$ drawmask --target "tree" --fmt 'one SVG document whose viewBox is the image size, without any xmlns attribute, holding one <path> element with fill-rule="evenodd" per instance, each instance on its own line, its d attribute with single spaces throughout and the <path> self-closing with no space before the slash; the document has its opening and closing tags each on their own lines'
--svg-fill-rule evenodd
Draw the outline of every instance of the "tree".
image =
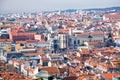
<svg viewBox="0 0 120 80">
<path fill-rule="evenodd" d="M 119 80 L 120 80 L 120 60 L 119 58 L 117 66 L 119 75 Z"/>
</svg>

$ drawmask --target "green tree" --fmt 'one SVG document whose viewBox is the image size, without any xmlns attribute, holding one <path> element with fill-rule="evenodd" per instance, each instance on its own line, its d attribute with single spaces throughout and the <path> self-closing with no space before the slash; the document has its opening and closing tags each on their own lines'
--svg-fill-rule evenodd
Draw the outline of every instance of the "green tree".
<svg viewBox="0 0 120 80">
<path fill-rule="evenodd" d="M 119 76 L 119 80 L 120 80 L 120 60 L 119 58 L 117 66 L 118 68 Z"/>
</svg>

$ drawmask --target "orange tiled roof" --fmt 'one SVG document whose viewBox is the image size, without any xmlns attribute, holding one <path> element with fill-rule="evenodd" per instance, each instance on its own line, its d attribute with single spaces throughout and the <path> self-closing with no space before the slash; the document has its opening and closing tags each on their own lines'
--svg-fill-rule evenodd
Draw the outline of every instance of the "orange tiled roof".
<svg viewBox="0 0 120 80">
<path fill-rule="evenodd" d="M 48 50 L 48 49 L 44 47 L 41 47 L 37 48 L 37 50 Z"/>
<path fill-rule="evenodd" d="M 26 41 L 16 41 L 16 43 L 26 43 Z"/>
<path fill-rule="evenodd" d="M 24 40 L 27 42 L 40 42 L 37 40 Z"/>
<path fill-rule="evenodd" d="M 59 74 L 60 73 L 58 68 L 56 67 L 43 67 L 45 68 L 41 68 L 40 71 L 42 70 L 47 71 L 49 72 L 47 73 L 54 74 Z"/>
<path fill-rule="evenodd" d="M 95 79 L 95 75 L 93 74 L 89 75 L 85 74 L 87 75 L 81 75 L 75 80 L 87 80 L 85 79 L 90 78 Z M 97 79 L 96 78 L 96 80 L 97 80 Z"/>
<path fill-rule="evenodd" d="M 5 80 L 34 80 L 34 79 L 23 76 L 25 75 L 14 73 L 16 72 L 0 72 L 1 77 Z"/>
<path fill-rule="evenodd" d="M 113 13 L 111 14 L 105 14 L 104 16 L 108 18 L 113 17 L 120 17 L 120 13 Z"/>
<path fill-rule="evenodd" d="M 70 31 L 68 29 L 64 30 L 66 29 L 59 29 L 57 30 L 53 31 L 57 33 L 62 33 L 60 32 L 64 33 L 68 33 Z"/>
<path fill-rule="evenodd" d="M 93 66 L 97 66 L 98 63 L 96 62 L 91 62 L 90 65 Z"/>
<path fill-rule="evenodd" d="M 26 32 L 22 33 L 12 33 L 13 36 L 22 36 L 31 35 L 35 35 L 37 33 L 33 32 Z"/>
<path fill-rule="evenodd" d="M 23 53 L 23 56 L 37 56 L 43 54 L 41 53 Z"/>
<path fill-rule="evenodd" d="M 10 39 L 0 39 L 0 42 L 12 42 L 12 40 Z"/>
<path fill-rule="evenodd" d="M 104 79 L 108 79 L 112 80 L 113 75 L 115 77 L 119 76 L 118 75 L 117 73 L 107 73 L 109 72 L 101 74 L 106 78 Z"/>
</svg>

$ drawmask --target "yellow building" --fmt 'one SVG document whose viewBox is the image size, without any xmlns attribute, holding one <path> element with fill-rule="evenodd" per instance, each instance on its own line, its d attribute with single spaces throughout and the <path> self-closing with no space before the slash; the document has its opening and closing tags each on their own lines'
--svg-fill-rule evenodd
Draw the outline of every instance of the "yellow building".
<svg viewBox="0 0 120 80">
<path fill-rule="evenodd" d="M 15 44 L 15 51 L 17 51 L 17 52 L 24 48 L 24 45 L 19 44 L 21 43 L 16 43 L 18 44 Z"/>
<path fill-rule="evenodd" d="M 4 45 L 4 49 L 6 52 L 10 52 L 11 50 L 11 45 L 10 44 L 6 44 Z"/>
</svg>

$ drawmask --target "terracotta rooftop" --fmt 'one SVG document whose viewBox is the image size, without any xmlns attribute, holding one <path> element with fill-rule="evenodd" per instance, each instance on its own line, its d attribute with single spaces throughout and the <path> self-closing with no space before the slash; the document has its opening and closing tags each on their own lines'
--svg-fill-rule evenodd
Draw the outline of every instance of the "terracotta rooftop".
<svg viewBox="0 0 120 80">
<path fill-rule="evenodd" d="M 43 54 L 41 53 L 23 53 L 23 56 L 37 56 Z"/>
<path fill-rule="evenodd" d="M 5 80 L 34 80 L 34 79 L 23 76 L 25 75 L 14 73 L 16 72 L 0 72 L 0 76 Z"/>
<path fill-rule="evenodd" d="M 12 42 L 12 40 L 10 39 L 0 39 L 0 42 Z"/>
<path fill-rule="evenodd" d="M 67 30 L 63 29 L 57 29 L 59 30 L 55 30 L 54 32 L 59 33 L 68 33 L 69 32 L 68 28 Z"/>
<path fill-rule="evenodd" d="M 105 77 L 105 79 L 113 80 L 112 79 L 113 75 L 114 77 L 118 77 L 118 74 L 116 73 L 107 73 L 109 72 L 101 74 Z"/>
<path fill-rule="evenodd" d="M 41 70 L 47 71 L 49 74 L 59 74 L 60 73 L 58 68 L 56 67 L 45 67 L 38 70 L 42 71 Z"/>
<path fill-rule="evenodd" d="M 120 13 L 112 13 L 110 14 L 105 14 L 104 16 L 108 18 L 113 17 L 120 17 Z"/>
</svg>

